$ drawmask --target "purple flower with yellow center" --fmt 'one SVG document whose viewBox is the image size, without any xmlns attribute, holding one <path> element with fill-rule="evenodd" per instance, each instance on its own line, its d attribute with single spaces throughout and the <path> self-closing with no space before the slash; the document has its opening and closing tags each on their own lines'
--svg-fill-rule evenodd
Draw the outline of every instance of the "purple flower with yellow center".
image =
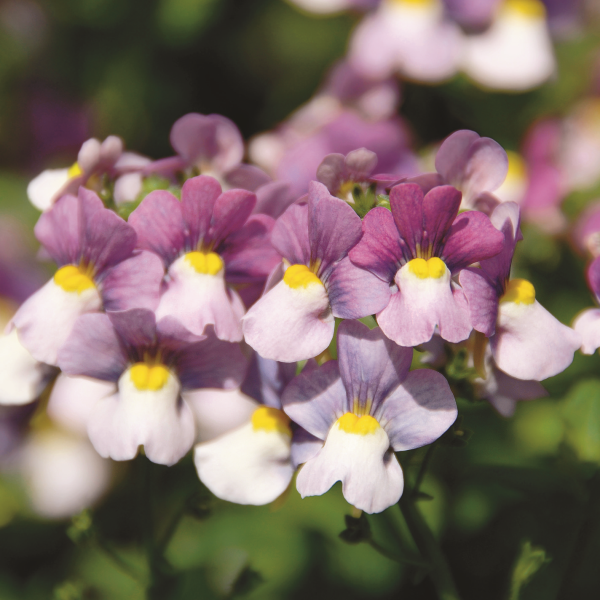
<svg viewBox="0 0 600 600">
<path fill-rule="evenodd" d="M 243 325 L 246 342 L 263 357 L 288 362 L 311 358 L 325 350 L 331 341 L 334 331 L 334 318 L 361 318 L 376 312 L 385 306 L 389 297 L 389 285 L 367 271 L 353 265 L 347 257 L 348 252 L 361 238 L 361 220 L 345 202 L 330 195 L 322 183 L 310 182 L 307 205 L 293 205 L 279 218 L 273 230 L 271 242 L 283 257 L 285 269 L 282 280 L 272 287 L 245 315 Z"/>
<path fill-rule="evenodd" d="M 240 188 L 252 191 L 269 182 L 271 178 L 258 167 L 242 163 L 245 149 L 243 139 L 236 125 L 224 116 L 216 114 L 204 115 L 197 113 L 189 113 L 177 120 L 172 127 L 170 134 L 171 144 L 178 156 L 158 160 L 151 164 L 146 170 L 173 177 L 177 171 L 196 169 L 199 173 L 215 177 L 225 189 Z"/>
<path fill-rule="evenodd" d="M 11 321 L 9 328 L 16 328 L 20 341 L 36 360 L 55 366 L 58 351 L 69 335 L 77 318 L 84 313 L 106 310 L 123 310 L 135 307 L 154 309 L 158 303 L 163 270 L 159 258 L 148 252 L 133 253 L 137 239 L 134 229 L 113 212 L 107 209 L 95 193 L 80 187 L 78 197 L 64 196 L 48 211 L 41 215 L 35 228 L 35 234 L 49 256 L 58 264 L 59 268 L 51 280 L 24 302 Z"/>
<path fill-rule="evenodd" d="M 319 368 L 302 373 L 289 384 L 281 398 L 285 412 L 310 434 L 323 442 L 301 468 L 297 478 L 297 487 L 302 497 L 324 494 L 336 481 L 341 481 L 344 496 L 350 504 L 369 513 L 381 512 L 399 500 L 403 490 L 403 473 L 393 452 L 409 450 L 431 443 L 444 433 L 456 419 L 457 407 L 448 383 L 440 373 L 426 369 L 409 372 L 412 356 L 412 349 L 399 346 L 384 336 L 379 328 L 371 330 L 357 321 L 343 321 L 338 330 L 338 360 L 327 362 Z"/>
<path fill-rule="evenodd" d="M 280 397 L 287 384 L 292 380 L 296 372 L 296 363 L 278 363 L 255 354 L 244 382 L 239 391 L 236 399 L 229 398 L 227 411 L 240 413 L 241 424 L 211 440 L 195 445 L 194 459 L 199 478 L 219 498 L 236 503 L 260 505 L 273 501 L 287 489 L 295 470 L 291 460 L 292 431 L 289 418 L 282 410 Z M 223 411 L 222 397 L 214 397 L 218 391 L 207 390 L 196 394 L 193 408 L 205 415 L 208 410 Z"/>
<path fill-rule="evenodd" d="M 101 456 L 125 461 L 135 457 L 141 444 L 147 457 L 153 462 L 170 465 L 182 458 L 193 445 L 196 433 L 193 413 L 181 395 L 182 391 L 208 387 L 234 388 L 241 383 L 248 363 L 237 345 L 218 340 L 211 331 L 201 338 L 190 333 L 175 319 L 168 317 L 157 322 L 153 312 L 144 308 L 102 314 L 91 314 L 80 317 L 59 355 L 59 365 L 66 375 L 88 377 L 117 384 L 117 392 L 97 401 L 89 416 L 88 434 L 93 445 Z"/>
<path fill-rule="evenodd" d="M 437 186 L 424 195 L 420 186 L 414 183 L 404 183 L 393 187 L 390 194 L 391 211 L 382 207 L 373 208 L 363 219 L 363 238 L 348 254 L 353 263 L 370 271 L 386 283 L 397 286 L 386 306 L 377 313 L 378 324 L 388 337 L 402 346 L 414 346 L 430 340 L 437 325 L 441 337 L 450 342 L 458 342 L 467 338 L 472 330 L 466 298 L 462 291 L 451 279 L 463 269 L 473 263 L 495 255 L 502 249 L 503 235 L 495 229 L 486 215 L 475 211 L 464 212 L 457 216 L 461 200 L 461 192 L 450 186 Z"/>
<path fill-rule="evenodd" d="M 581 338 L 577 332 L 561 323 L 536 301 L 534 285 L 524 279 L 510 279 L 510 269 L 515 247 L 520 235 L 519 224 L 519 208 L 514 202 L 500 204 L 492 213 L 491 220 L 494 226 L 504 234 L 503 250 L 495 256 L 480 262 L 480 267 L 463 270 L 460 275 L 460 283 L 469 302 L 469 308 L 474 329 L 488 336 L 493 358 L 498 368 L 516 379 L 539 381 L 560 373 L 572 362 L 574 353 L 581 345 Z"/>
<path fill-rule="evenodd" d="M 267 238 L 275 221 L 266 215 L 251 215 L 257 198 L 253 193 L 239 189 L 223 192 L 216 178 L 200 176 L 186 180 L 182 188 L 180 201 L 168 191 L 158 190 L 150 193 L 130 216 L 129 222 L 137 233 L 139 247 L 153 252 L 160 256 L 167 271 L 165 290 L 156 311 L 157 319 L 170 315 L 175 317 L 194 334 L 201 335 L 208 324 L 214 325 L 216 336 L 229 341 L 242 341 L 241 319 L 245 311 L 243 300 L 232 285 L 263 286 L 267 276 L 277 263 L 278 256 Z"/>
<path fill-rule="evenodd" d="M 573 327 L 581 336 L 582 341 L 581 350 L 584 354 L 593 354 L 600 345 L 600 309 L 596 308 L 591 308 L 583 311 L 578 315 L 574 322 Z M 587 270 L 587 278 L 588 286 L 594 294 L 597 302 L 600 303 L 600 258 L 596 257 L 591 263 Z"/>
</svg>

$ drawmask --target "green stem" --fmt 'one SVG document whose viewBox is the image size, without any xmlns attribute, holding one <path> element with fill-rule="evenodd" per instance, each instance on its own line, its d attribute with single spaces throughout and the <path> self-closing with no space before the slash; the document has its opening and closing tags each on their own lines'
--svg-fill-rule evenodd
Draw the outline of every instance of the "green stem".
<svg viewBox="0 0 600 600">
<path fill-rule="evenodd" d="M 422 461 L 420 467 L 419 471 L 416 478 L 415 483 L 412 489 L 411 494 L 414 498 L 418 495 L 421 485 L 431 460 L 435 448 L 437 443 L 437 439 L 435 443 L 430 444 Z"/>
<path fill-rule="evenodd" d="M 107 542 L 100 537 L 96 537 L 96 542 L 99 548 L 104 551 L 106 555 L 110 557 L 118 568 L 142 585 L 146 586 L 148 582 L 143 574 L 126 560 Z"/>
<path fill-rule="evenodd" d="M 399 506 L 415 542 L 424 559 L 429 562 L 430 566 L 429 576 L 438 595 L 439 600 L 461 600 L 456 589 L 449 566 L 437 542 L 410 494 L 404 494 L 399 502 Z"/>
<path fill-rule="evenodd" d="M 160 556 L 164 555 L 169 543 L 177 529 L 178 526 L 185 513 L 185 511 L 187 504 L 186 500 L 180 507 L 167 526 L 162 537 L 158 543 L 156 552 Z"/>
</svg>

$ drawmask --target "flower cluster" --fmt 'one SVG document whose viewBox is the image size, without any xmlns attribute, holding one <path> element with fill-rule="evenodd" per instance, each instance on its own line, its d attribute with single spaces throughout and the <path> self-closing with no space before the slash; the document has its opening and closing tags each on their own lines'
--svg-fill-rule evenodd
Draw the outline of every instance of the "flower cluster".
<svg viewBox="0 0 600 600">
<path fill-rule="evenodd" d="M 520 235 L 520 207 L 493 196 L 508 172 L 508 158 L 498 143 L 469 131 L 456 132 L 443 143 L 436 157 L 436 173 L 377 173 L 379 155 L 365 148 L 325 156 L 303 195 L 283 180 L 274 181 L 257 167 L 241 163 L 244 146 L 236 127 L 222 116 L 190 114 L 176 122 L 170 135 L 176 156 L 157 161 L 143 160 L 123 171 L 121 142 L 86 142 L 79 159 L 97 149 L 97 161 L 78 164 L 58 193 L 42 173 L 30 187 L 33 202 L 45 208 L 34 230 L 44 252 L 58 267 L 53 277 L 19 306 L 0 340 L 0 402 L 13 406 L 33 402 L 52 383 L 46 412 L 51 421 L 87 437 L 99 456 L 121 462 L 136 457 L 140 446 L 150 461 L 172 466 L 193 448 L 198 477 L 217 497 L 243 504 L 268 504 L 285 491 L 300 464 L 296 485 L 302 496 L 321 495 L 339 480 L 348 503 L 367 512 L 380 512 L 401 498 L 403 473 L 395 453 L 433 443 L 455 422 L 458 407 L 446 376 L 432 368 L 411 369 L 414 347 L 440 353 L 466 347 L 477 376 L 472 383 L 503 415 L 511 414 L 517 400 L 544 395 L 538 382 L 567 368 L 581 343 L 580 335 L 554 318 L 537 302 L 531 282 L 510 278 L 511 261 Z M 84 501 L 54 510 L 59 515 L 91 502 L 109 479 L 104 461 L 99 462 L 93 490 L 84 490 Z M 123 178 L 135 174 L 137 192 L 123 204 Z"/>
</svg>

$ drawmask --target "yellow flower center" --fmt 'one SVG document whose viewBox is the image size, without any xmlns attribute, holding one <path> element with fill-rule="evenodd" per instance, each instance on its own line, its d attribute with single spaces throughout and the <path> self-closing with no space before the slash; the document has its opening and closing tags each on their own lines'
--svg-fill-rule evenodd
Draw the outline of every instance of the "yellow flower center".
<svg viewBox="0 0 600 600">
<path fill-rule="evenodd" d="M 529 281 L 522 279 L 511 279 L 508 284 L 504 295 L 501 297 L 500 302 L 513 302 L 517 304 L 524 304 L 528 305 L 533 303 L 535 300 L 535 288 Z"/>
<path fill-rule="evenodd" d="M 185 255 L 185 259 L 198 273 L 202 274 L 217 275 L 224 267 L 223 261 L 219 255 L 213 252 L 192 251 Z"/>
<path fill-rule="evenodd" d="M 286 284 L 291 288 L 296 289 L 301 287 L 306 288 L 310 285 L 315 284 L 322 284 L 321 280 L 305 265 L 299 264 L 292 265 L 285 271 L 283 279 Z"/>
<path fill-rule="evenodd" d="M 277 431 L 291 437 L 290 418 L 281 410 L 274 408 L 265 406 L 261 406 L 254 411 L 251 418 L 252 425 L 254 430 L 257 431 L 261 430 L 269 432 Z"/>
<path fill-rule="evenodd" d="M 54 282 L 66 292 L 76 292 L 80 294 L 86 290 L 96 287 L 92 277 L 93 269 L 90 264 L 86 267 L 83 266 L 67 265 L 58 270 L 54 276 Z"/>
<path fill-rule="evenodd" d="M 446 265 L 439 257 L 432 257 L 427 260 L 419 258 L 412 259 L 408 264 L 408 271 L 422 279 L 430 278 L 439 279 L 446 273 Z"/>
<path fill-rule="evenodd" d="M 143 391 L 149 390 L 156 391 L 164 387 L 168 380 L 170 373 L 166 366 L 159 364 L 150 365 L 144 362 L 140 362 L 133 365 L 130 370 L 131 381 L 138 390 Z"/>
<path fill-rule="evenodd" d="M 506 151 L 508 159 L 508 169 L 506 181 L 522 181 L 525 179 L 527 170 L 525 162 L 521 155 L 512 151 Z"/>
<path fill-rule="evenodd" d="M 506 10 L 528 17 L 541 18 L 545 18 L 546 14 L 546 9 L 542 2 L 538 0 L 505 0 L 504 6 Z"/>
<path fill-rule="evenodd" d="M 75 162 L 68 170 L 68 175 L 69 179 L 72 179 L 77 177 L 83 174 L 83 172 L 78 162 Z"/>
<path fill-rule="evenodd" d="M 360 435 L 366 435 L 374 433 L 380 428 L 378 421 L 373 417 L 369 415 L 358 416 L 352 412 L 347 412 L 337 420 L 338 428 L 345 432 Z"/>
<path fill-rule="evenodd" d="M 429 6 L 435 4 L 435 0 L 388 0 L 391 4 L 402 5 L 425 6 Z"/>
</svg>

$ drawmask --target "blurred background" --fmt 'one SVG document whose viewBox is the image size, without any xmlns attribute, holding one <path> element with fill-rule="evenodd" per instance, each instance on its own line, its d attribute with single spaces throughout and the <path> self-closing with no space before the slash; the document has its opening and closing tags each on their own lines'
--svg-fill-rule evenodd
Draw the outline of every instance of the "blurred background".
<svg viewBox="0 0 600 600">
<path fill-rule="evenodd" d="M 303 104 L 332 87 L 327 78 L 333 65 L 344 57 L 369 5 L 374 14 L 381 9 L 377 2 L 340 3 L 337 12 L 276 0 L 0 0 L 0 273 L 4 278 L 0 311 L 3 317 L 47 278 L 45 264 L 38 264 L 32 230 L 39 213 L 27 200 L 27 183 L 44 169 L 72 165 L 84 140 L 119 135 L 128 149 L 155 158 L 173 155 L 168 134 L 174 121 L 188 112 L 219 113 L 231 119 L 250 143 L 252 158 L 276 177 L 281 172 L 265 159 L 256 135 L 273 130 Z M 37 405 L 18 410 L 0 409 L 0 600 L 142 599 L 149 576 L 144 551 L 144 532 L 152 521 L 157 536 L 167 536 L 170 521 L 184 515 L 165 553 L 173 571 L 154 583 L 152 598 L 180 599 L 244 597 L 259 600 L 319 598 L 434 600 L 437 596 L 423 573 L 380 554 L 367 543 L 349 544 L 338 538 L 350 509 L 337 486 L 325 496 L 301 501 L 293 485 L 287 496 L 268 507 L 243 507 L 216 500 L 198 482 L 190 456 L 171 469 L 137 458 L 132 464 L 111 466 L 111 488 L 90 511 L 46 507 L 44 493 L 70 496 L 73 483 L 91 475 L 88 463 L 73 465 L 40 421 Z M 578 355 L 567 371 L 544 382 L 549 397 L 519 404 L 512 418 L 501 417 L 487 402 L 461 398 L 461 369 L 455 370 L 462 444 L 454 437 L 437 447 L 421 490 L 433 498 L 418 504 L 445 551 L 463 600 L 589 600 L 600 598 L 600 357 Z M 565 324 L 595 302 L 584 278 L 592 241 L 580 231 L 600 195 L 600 7 L 594 2 L 547 0 L 545 16 L 554 64 L 546 78 L 518 88 L 481 82 L 465 66 L 434 80 L 420 81 L 400 66 L 390 75 L 395 91 L 390 118 L 403 133 L 402 147 L 414 160 L 410 169 L 431 171 L 434 146 L 456 129 L 467 128 L 494 139 L 511 153 L 511 192 L 522 204 L 525 216 L 524 239 L 516 251 L 515 274 L 533 281 L 540 302 Z M 415 551 L 397 506 L 369 519 L 374 538 L 393 555 Z M 493 28 L 492 18 L 477 23 L 460 18 L 460 1 L 444 6 L 463 35 L 481 35 Z M 414 478 L 427 449 L 399 454 L 407 479 Z M 350 150 L 332 134 L 324 152 Z"/>
</svg>

